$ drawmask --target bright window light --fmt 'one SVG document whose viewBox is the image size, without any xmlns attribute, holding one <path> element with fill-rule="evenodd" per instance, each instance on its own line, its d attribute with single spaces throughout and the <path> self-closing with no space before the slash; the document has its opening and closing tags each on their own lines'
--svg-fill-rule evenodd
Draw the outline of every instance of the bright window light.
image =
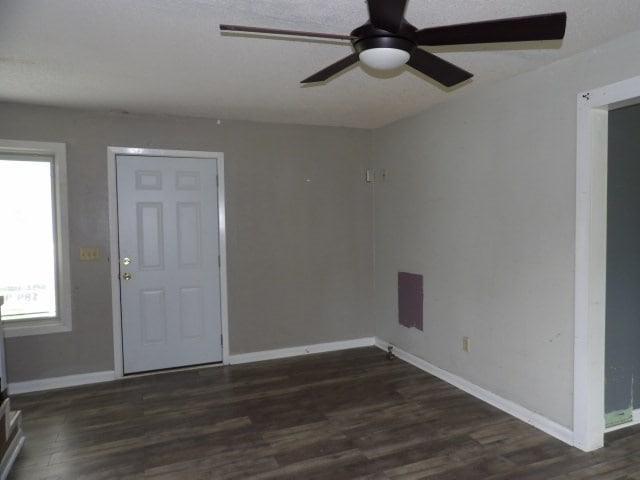
<svg viewBox="0 0 640 480">
<path fill-rule="evenodd" d="M 2 308 L 2 319 L 8 321 L 29 318 L 55 318 L 58 312 L 56 297 L 56 253 L 54 218 L 55 214 L 53 183 L 53 166 L 51 157 L 23 157 L 22 159 L 8 160 L 0 158 L 0 215 L 4 234 L 0 236 L 0 295 L 5 297 L 5 303 Z"/>
<path fill-rule="evenodd" d="M 72 329 L 69 263 L 66 179 L 66 146 L 61 143 L 7 140 L 0 139 L 0 295 L 5 299 L 1 311 L 2 326 L 7 337 L 66 332 Z"/>
</svg>

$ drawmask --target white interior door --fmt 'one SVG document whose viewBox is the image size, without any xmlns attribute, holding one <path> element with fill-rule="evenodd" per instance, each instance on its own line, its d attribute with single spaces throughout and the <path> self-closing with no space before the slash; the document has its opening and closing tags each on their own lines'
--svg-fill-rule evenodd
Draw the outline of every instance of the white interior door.
<svg viewBox="0 0 640 480">
<path fill-rule="evenodd" d="M 131 155 L 116 155 L 122 333 L 124 374 L 222 361 L 217 176 L 217 160 L 209 158 L 185 158 Z"/>
</svg>

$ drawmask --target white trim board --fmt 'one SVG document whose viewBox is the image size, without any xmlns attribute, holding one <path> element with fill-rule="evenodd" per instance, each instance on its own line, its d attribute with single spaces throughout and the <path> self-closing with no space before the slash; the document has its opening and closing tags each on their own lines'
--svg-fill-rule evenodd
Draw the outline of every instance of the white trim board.
<svg viewBox="0 0 640 480">
<path fill-rule="evenodd" d="M 222 364 L 229 364 L 229 330 L 228 307 L 227 258 L 225 184 L 224 156 L 223 152 L 217 152 L 159 149 L 108 146 L 107 152 L 109 231 L 110 264 L 113 322 L 114 368 L 116 378 L 124 378 L 124 373 L 122 343 L 121 306 L 119 275 L 119 255 L 117 204 L 116 155 L 133 155 L 202 158 L 213 159 L 217 160 L 218 176 L 218 217 L 220 268 L 220 284 L 222 348 Z"/>
<path fill-rule="evenodd" d="M 576 211 L 574 337 L 574 412 L 573 417 L 574 445 L 582 450 L 591 451 L 603 446 L 605 429 L 604 407 L 606 272 L 606 242 L 608 110 L 640 103 L 640 76 L 630 79 L 578 94 L 577 99 Z"/>
<path fill-rule="evenodd" d="M 371 346 L 375 344 L 375 337 L 366 337 L 364 338 L 308 345 L 272 350 L 233 355 L 228 356 L 229 364 L 239 364 L 312 354 Z M 9 394 L 13 395 L 76 386 L 86 385 L 116 380 L 120 378 L 115 370 L 90 373 L 9 383 Z M 216 365 L 189 367 L 182 369 L 172 369 L 171 371 L 201 368 L 210 368 L 220 366 Z M 154 375 L 164 373 L 160 372 L 150 372 L 142 375 Z M 123 378 L 134 378 L 141 375 L 133 375 Z"/>
<path fill-rule="evenodd" d="M 5 321 L 3 326 L 5 338 L 47 334 L 72 331 L 72 308 L 71 303 L 72 287 L 70 279 L 70 263 L 68 207 L 67 151 L 65 143 L 14 140 L 0 139 L 0 153 L 7 153 L 11 159 L 11 154 L 25 155 L 46 158 L 52 169 L 51 187 L 53 195 L 51 217 L 53 221 L 53 238 L 56 292 L 57 297 L 56 308 L 57 314 L 50 318 L 26 318 L 14 321 Z"/>
<path fill-rule="evenodd" d="M 115 380 L 116 376 L 114 371 L 103 371 L 97 372 L 57 377 L 9 383 L 8 388 L 10 395 L 14 395 L 33 392 L 84 385 L 106 382 Z"/>
<path fill-rule="evenodd" d="M 332 342 L 302 346 L 240 354 L 230 355 L 229 361 L 230 365 L 270 360 L 319 353 L 371 346 L 375 346 L 375 337 L 366 337 L 364 338 Z"/>
<path fill-rule="evenodd" d="M 424 371 L 497 408 L 572 446 L 573 446 L 573 431 L 547 418 L 524 407 L 480 387 L 467 380 L 442 369 L 420 358 L 393 346 L 393 354 L 398 358 Z M 380 339 L 376 339 L 375 346 L 386 352 L 389 345 L 393 345 Z"/>
<path fill-rule="evenodd" d="M 515 403 L 490 392 L 464 379 L 433 365 L 426 361 L 394 346 L 393 351 L 396 357 L 428 373 L 433 375 L 487 403 L 523 421 L 568 444 L 573 445 L 573 432 L 567 428 L 552 421 Z M 233 355 L 228 356 L 229 364 L 233 365 L 293 357 L 311 354 L 365 347 L 375 346 L 386 352 L 389 343 L 375 337 L 365 337 L 357 339 L 316 344 Z M 118 379 L 115 371 L 104 371 L 91 373 L 20 382 L 10 383 L 9 388 L 10 395 L 111 381 Z M 634 423 L 640 423 L 640 409 L 634 412 Z"/>
</svg>

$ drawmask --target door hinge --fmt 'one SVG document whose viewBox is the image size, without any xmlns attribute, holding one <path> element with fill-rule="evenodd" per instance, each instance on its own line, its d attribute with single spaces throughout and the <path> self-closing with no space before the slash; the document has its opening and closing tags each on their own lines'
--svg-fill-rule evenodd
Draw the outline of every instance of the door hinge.
<svg viewBox="0 0 640 480">
<path fill-rule="evenodd" d="M 218 265 L 220 269 L 221 266 L 221 258 L 219 254 L 218 256 Z"/>
<path fill-rule="evenodd" d="M 222 347 L 223 345 L 223 337 L 221 333 L 220 338 L 220 343 Z"/>
</svg>

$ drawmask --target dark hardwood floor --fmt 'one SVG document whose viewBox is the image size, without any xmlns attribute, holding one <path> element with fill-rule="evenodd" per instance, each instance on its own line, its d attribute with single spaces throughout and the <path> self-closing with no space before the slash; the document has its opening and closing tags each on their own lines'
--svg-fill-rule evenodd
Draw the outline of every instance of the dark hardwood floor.
<svg viewBox="0 0 640 480">
<path fill-rule="evenodd" d="M 12 404 L 23 412 L 27 440 L 9 478 L 13 480 L 68 479 L 307 479 L 458 479 L 462 480 L 483 479 L 640 479 L 640 430 L 636 427 L 608 435 L 606 448 L 587 454 L 573 448 L 419 370 L 397 359 L 388 362 L 383 352 L 373 347 L 251 364 L 167 373 L 89 386 L 12 397 Z"/>
</svg>

